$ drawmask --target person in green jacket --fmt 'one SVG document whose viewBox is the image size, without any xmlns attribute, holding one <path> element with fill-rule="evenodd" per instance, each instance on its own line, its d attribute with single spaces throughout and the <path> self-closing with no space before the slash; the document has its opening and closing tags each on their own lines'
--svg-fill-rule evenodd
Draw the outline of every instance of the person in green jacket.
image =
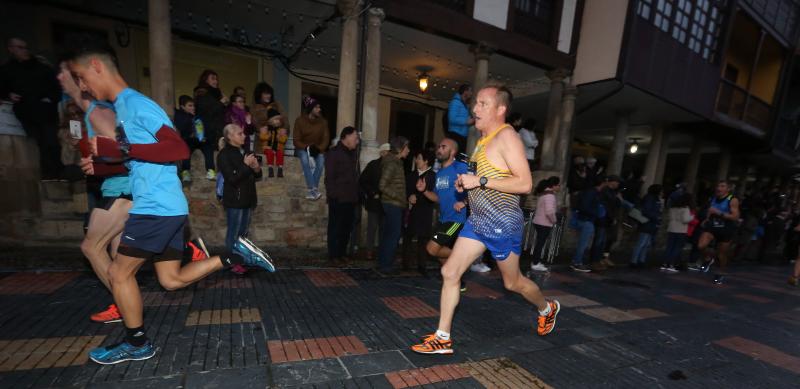
<svg viewBox="0 0 800 389">
<path fill-rule="evenodd" d="M 391 273 L 393 269 L 393 264 L 398 243 L 400 239 L 403 213 L 407 206 L 405 182 L 405 176 L 402 159 L 406 158 L 410 152 L 409 145 L 409 140 L 401 136 L 397 136 L 390 141 L 391 150 L 381 161 L 381 178 L 379 182 L 379 187 L 384 215 L 381 227 L 381 236 L 379 246 L 378 271 L 382 273 Z"/>
</svg>

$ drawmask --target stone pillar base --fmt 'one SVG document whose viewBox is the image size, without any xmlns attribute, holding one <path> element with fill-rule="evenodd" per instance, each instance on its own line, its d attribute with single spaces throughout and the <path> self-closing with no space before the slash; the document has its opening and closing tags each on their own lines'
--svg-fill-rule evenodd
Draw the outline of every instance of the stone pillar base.
<svg viewBox="0 0 800 389">
<path fill-rule="evenodd" d="M 375 141 L 371 141 L 367 140 L 361 142 L 360 149 L 360 168 L 363 172 L 363 170 L 369 162 L 376 159 L 380 157 L 379 144 Z"/>
</svg>

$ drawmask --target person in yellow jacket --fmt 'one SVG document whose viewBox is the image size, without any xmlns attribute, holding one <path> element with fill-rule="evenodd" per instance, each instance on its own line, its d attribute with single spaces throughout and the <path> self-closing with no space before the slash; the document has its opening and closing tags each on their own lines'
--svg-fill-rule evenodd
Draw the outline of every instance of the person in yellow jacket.
<svg viewBox="0 0 800 389">
<path fill-rule="evenodd" d="M 274 168 L 277 167 L 277 177 L 283 178 L 284 153 L 285 145 L 288 139 L 288 130 L 284 127 L 280 125 L 283 123 L 282 117 L 279 111 L 275 109 L 269 109 L 267 113 L 268 121 L 266 127 L 262 127 L 259 132 L 259 139 L 267 160 L 268 170 L 268 177 L 274 177 Z"/>
</svg>

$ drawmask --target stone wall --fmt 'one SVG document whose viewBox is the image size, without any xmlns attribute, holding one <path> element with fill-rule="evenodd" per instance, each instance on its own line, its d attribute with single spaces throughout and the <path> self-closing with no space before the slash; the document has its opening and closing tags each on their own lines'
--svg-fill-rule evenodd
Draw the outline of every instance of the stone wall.
<svg viewBox="0 0 800 389">
<path fill-rule="evenodd" d="M 255 243 L 269 247 L 326 248 L 327 226 L 327 207 L 324 196 L 320 199 L 315 201 L 304 199 L 307 193 L 299 158 L 285 157 L 284 178 L 267 178 L 267 169 L 263 168 L 264 178 L 256 184 L 258 199 L 258 205 L 253 214 L 250 229 L 250 237 Z M 225 233 L 227 228 L 224 208 L 215 195 L 215 181 L 206 180 L 203 168 L 203 160 L 200 152 L 194 152 L 192 162 L 193 183 L 184 187 L 190 208 L 190 220 L 193 234 L 202 236 L 209 246 L 218 247 L 224 246 Z M 321 181 L 320 191 L 325 194 L 324 175 Z"/>
</svg>

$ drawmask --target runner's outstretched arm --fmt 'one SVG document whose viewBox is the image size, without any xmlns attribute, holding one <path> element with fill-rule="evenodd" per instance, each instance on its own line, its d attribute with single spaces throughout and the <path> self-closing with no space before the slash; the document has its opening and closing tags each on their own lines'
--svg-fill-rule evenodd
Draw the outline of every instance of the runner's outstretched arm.
<svg viewBox="0 0 800 389">
<path fill-rule="evenodd" d="M 172 128 L 164 125 L 157 131 L 155 135 L 157 142 L 152 144 L 131 144 L 128 152 L 127 157 L 155 163 L 165 163 L 179 161 L 187 159 L 190 155 L 188 146 Z M 103 137 L 96 137 L 97 147 L 97 155 L 102 157 L 119 158 L 125 157 L 118 142 L 114 139 Z"/>
</svg>

